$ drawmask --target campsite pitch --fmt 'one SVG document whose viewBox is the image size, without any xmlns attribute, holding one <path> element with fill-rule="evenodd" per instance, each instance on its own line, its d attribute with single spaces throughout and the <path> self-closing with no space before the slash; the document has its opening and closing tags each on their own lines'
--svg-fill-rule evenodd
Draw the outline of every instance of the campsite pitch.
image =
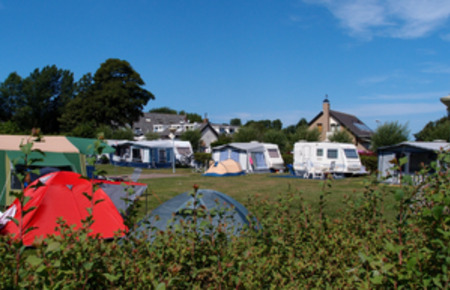
<svg viewBox="0 0 450 290">
<path fill-rule="evenodd" d="M 198 184 L 201 189 L 208 189 L 220 191 L 230 196 L 246 206 L 255 199 L 262 199 L 273 203 L 289 193 L 300 194 L 302 199 L 310 206 L 313 212 L 318 211 L 320 196 L 323 191 L 323 181 L 293 178 L 273 178 L 274 174 L 249 174 L 240 176 L 222 177 L 206 177 L 199 173 L 193 173 L 191 169 L 185 168 L 177 168 L 175 174 L 169 169 L 144 169 L 138 182 L 148 183 L 148 193 L 147 200 L 141 196 L 142 205 L 140 215 L 144 216 L 148 212 L 170 199 L 181 193 L 191 190 L 194 184 Z M 332 181 L 332 188 L 325 188 L 332 193 L 326 197 L 327 201 L 326 211 L 331 216 L 339 216 L 344 206 L 344 197 L 348 196 L 354 200 L 363 194 L 368 177 L 358 177 L 356 178 L 346 178 Z M 115 167 L 108 165 L 102 165 L 101 169 L 105 170 L 113 175 L 131 175 L 133 168 Z M 386 196 L 386 204 L 394 201 L 393 196 Z M 385 208 L 388 214 L 393 209 Z M 292 208 L 299 206 L 292 203 Z"/>
</svg>

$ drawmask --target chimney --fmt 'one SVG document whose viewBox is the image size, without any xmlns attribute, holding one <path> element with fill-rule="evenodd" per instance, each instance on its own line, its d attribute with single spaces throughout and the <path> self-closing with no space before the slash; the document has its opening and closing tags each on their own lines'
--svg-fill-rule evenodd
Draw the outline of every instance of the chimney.
<svg viewBox="0 0 450 290">
<path fill-rule="evenodd" d="M 207 113 L 205 113 L 205 118 L 204 116 L 203 123 L 205 124 L 209 123 L 209 119 L 208 118 Z"/>
<path fill-rule="evenodd" d="M 327 132 L 331 131 L 330 130 L 330 103 L 328 99 L 328 95 L 325 95 L 325 98 L 323 102 L 323 120 L 322 139 L 323 141 L 327 140 Z"/>
</svg>

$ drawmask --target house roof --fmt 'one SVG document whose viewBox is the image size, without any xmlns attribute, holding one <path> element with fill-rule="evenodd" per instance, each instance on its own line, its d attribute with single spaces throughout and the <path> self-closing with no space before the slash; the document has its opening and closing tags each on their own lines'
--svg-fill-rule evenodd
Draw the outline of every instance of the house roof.
<svg viewBox="0 0 450 290">
<path fill-rule="evenodd" d="M 206 123 L 202 123 L 202 124 L 199 129 L 202 134 L 203 135 L 205 131 L 209 128 L 209 129 L 218 139 L 219 134 L 213 127 L 211 123 L 207 122 Z"/>
<path fill-rule="evenodd" d="M 219 146 L 213 147 L 213 150 L 220 150 L 224 148 L 234 148 L 240 150 L 247 151 L 260 152 L 264 152 L 265 150 L 264 146 L 260 143 L 256 142 L 235 142 L 227 144 L 226 144 Z"/>
<path fill-rule="evenodd" d="M 440 151 L 441 149 L 445 150 L 449 150 L 450 148 L 450 143 L 446 142 L 434 141 L 436 142 L 427 142 L 415 141 L 417 142 L 409 141 L 405 141 L 407 142 L 402 142 L 394 145 L 388 146 L 386 146 L 378 148 L 378 151 L 394 151 L 399 150 L 403 148 L 407 148 L 418 149 L 424 151 L 434 151 L 432 152 Z"/>
<path fill-rule="evenodd" d="M 330 116 L 351 132 L 351 133 L 360 138 L 367 138 L 372 136 L 373 131 L 359 119 L 356 116 L 336 111 L 330 109 Z M 308 125 L 310 125 L 323 115 L 323 111 L 310 121 Z"/>
<path fill-rule="evenodd" d="M 178 124 L 182 122 L 185 122 L 186 118 L 186 115 L 169 114 L 159 113 L 144 113 L 144 114 L 138 121 L 133 124 L 133 128 L 146 128 L 151 127 L 156 124 L 169 125 L 174 124 Z"/>
</svg>

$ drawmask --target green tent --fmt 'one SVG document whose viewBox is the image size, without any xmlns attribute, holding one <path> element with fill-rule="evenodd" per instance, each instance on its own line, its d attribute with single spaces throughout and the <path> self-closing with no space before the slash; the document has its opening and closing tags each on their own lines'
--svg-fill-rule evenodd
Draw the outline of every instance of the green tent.
<svg viewBox="0 0 450 290">
<path fill-rule="evenodd" d="M 89 138 L 71 137 L 67 137 L 67 138 L 73 145 L 79 149 L 80 153 L 84 154 L 85 155 L 93 155 L 94 153 L 96 139 Z M 102 152 L 103 153 L 114 153 L 115 149 L 104 142 L 101 142 Z"/>
<path fill-rule="evenodd" d="M 0 208 L 8 205 L 15 199 L 10 194 L 10 190 L 17 190 L 21 189 L 17 181 L 14 177 L 13 173 L 15 169 L 13 164 L 19 166 L 24 164 L 24 156 L 20 149 L 20 145 L 32 141 L 34 144 L 32 149 L 38 149 L 44 153 L 44 155 L 34 152 L 28 158 L 38 158 L 43 160 L 33 164 L 33 166 L 39 168 L 48 167 L 52 167 L 64 170 L 76 172 L 85 175 L 87 174 L 86 167 L 86 160 L 85 155 L 64 136 L 47 136 L 38 142 L 33 140 L 30 136 L 18 135 L 0 135 Z"/>
</svg>

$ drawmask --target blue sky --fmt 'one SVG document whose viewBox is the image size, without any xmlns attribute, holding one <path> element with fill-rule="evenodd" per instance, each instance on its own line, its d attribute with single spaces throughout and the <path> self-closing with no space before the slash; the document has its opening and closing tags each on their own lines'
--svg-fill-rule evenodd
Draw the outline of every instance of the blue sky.
<svg viewBox="0 0 450 290">
<path fill-rule="evenodd" d="M 379 122 L 398 121 L 402 124 L 408 123 L 411 133 L 419 132 L 427 122 L 436 120 L 446 115 L 446 108 L 438 99 L 450 93 L 450 0 L 229 0 L 154 0 L 106 1 L 102 0 L 32 1 L 0 0 L 0 83 L 13 71 L 26 78 L 34 69 L 55 64 L 58 68 L 72 70 L 76 80 L 88 72 L 94 73 L 107 58 L 126 59 L 141 76 L 156 99 L 148 103 L 146 110 L 164 107 L 207 115 L 212 122 L 227 123 L 233 118 L 240 118 L 244 123 L 249 120 L 280 119 L 284 126 L 295 124 L 302 118 L 310 120 L 321 111 L 324 95 L 328 94 L 332 109 L 357 116 L 374 130 Z"/>
</svg>

